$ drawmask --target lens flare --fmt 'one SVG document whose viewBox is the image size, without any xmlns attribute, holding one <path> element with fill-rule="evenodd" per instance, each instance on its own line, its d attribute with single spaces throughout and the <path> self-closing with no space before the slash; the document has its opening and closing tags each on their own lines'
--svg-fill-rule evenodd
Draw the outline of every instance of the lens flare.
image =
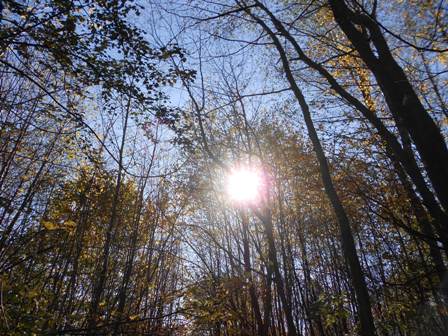
<svg viewBox="0 0 448 336">
<path fill-rule="evenodd" d="M 244 168 L 233 169 L 229 175 L 226 183 L 227 187 L 227 193 L 230 199 L 235 202 L 242 203 L 249 203 L 254 202 L 258 200 L 261 194 L 262 184 L 262 177 L 260 172 L 254 169 Z"/>
</svg>

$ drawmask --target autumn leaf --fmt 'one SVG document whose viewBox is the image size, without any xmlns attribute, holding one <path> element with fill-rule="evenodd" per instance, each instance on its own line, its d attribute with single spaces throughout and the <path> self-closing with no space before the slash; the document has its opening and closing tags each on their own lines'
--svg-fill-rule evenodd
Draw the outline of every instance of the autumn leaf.
<svg viewBox="0 0 448 336">
<path fill-rule="evenodd" d="M 42 220 L 41 223 L 44 228 L 50 231 L 59 229 L 60 227 L 56 224 L 50 221 L 48 221 Z"/>
</svg>

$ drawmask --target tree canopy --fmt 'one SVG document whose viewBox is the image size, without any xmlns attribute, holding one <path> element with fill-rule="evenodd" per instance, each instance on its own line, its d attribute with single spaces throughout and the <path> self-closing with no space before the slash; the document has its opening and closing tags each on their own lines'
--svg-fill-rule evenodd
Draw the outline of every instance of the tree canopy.
<svg viewBox="0 0 448 336">
<path fill-rule="evenodd" d="M 448 328 L 448 108 L 448 4 L 443 0 L 268 0 L 176 0 L 172 1 L 146 0 L 2 0 L 0 10 L 0 335 L 202 335 L 215 336 L 446 335 Z"/>
</svg>

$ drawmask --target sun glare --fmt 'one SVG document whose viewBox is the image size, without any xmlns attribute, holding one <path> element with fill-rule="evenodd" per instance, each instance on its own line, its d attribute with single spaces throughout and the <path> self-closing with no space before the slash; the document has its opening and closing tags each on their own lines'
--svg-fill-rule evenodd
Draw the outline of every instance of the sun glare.
<svg viewBox="0 0 448 336">
<path fill-rule="evenodd" d="M 233 169 L 229 175 L 227 181 L 227 193 L 231 200 L 239 203 L 252 202 L 256 201 L 259 197 L 261 193 L 262 183 L 262 178 L 260 172 L 254 169 L 244 168 Z"/>
</svg>

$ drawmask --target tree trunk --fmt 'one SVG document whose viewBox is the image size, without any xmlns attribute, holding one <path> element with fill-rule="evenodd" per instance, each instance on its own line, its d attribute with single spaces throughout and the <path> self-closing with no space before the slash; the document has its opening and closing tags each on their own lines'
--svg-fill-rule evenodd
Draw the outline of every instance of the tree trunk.
<svg viewBox="0 0 448 336">
<path fill-rule="evenodd" d="M 357 51 L 362 59 L 375 77 L 384 95 L 387 104 L 397 124 L 403 124 L 411 136 L 422 159 L 433 187 L 445 211 L 448 209 L 448 155 L 448 150 L 442 134 L 434 121 L 425 109 L 403 70 L 394 58 L 378 24 L 370 17 L 361 13 L 356 13 L 349 9 L 344 0 L 328 0 L 336 21 Z M 355 25 L 359 26 L 370 32 L 369 36 L 359 31 Z M 374 52 L 371 47 L 370 40 L 375 48 Z"/>
<path fill-rule="evenodd" d="M 265 30 L 272 40 L 279 54 L 286 77 L 297 100 L 301 108 L 309 136 L 314 148 L 319 164 L 321 176 L 325 191 L 331 203 L 337 218 L 340 230 L 340 235 L 344 256 L 349 266 L 351 279 L 357 298 L 357 306 L 360 319 L 361 329 L 362 336 L 371 336 L 375 335 L 375 329 L 371 309 L 370 299 L 361 266 L 357 255 L 356 248 L 348 218 L 344 208 L 334 187 L 331 177 L 330 171 L 327 160 L 312 120 L 310 111 L 305 99 L 293 76 L 287 57 L 286 53 L 280 41 L 271 29 L 267 26 L 265 22 L 253 15 L 247 10 L 246 12 Z"/>
</svg>

